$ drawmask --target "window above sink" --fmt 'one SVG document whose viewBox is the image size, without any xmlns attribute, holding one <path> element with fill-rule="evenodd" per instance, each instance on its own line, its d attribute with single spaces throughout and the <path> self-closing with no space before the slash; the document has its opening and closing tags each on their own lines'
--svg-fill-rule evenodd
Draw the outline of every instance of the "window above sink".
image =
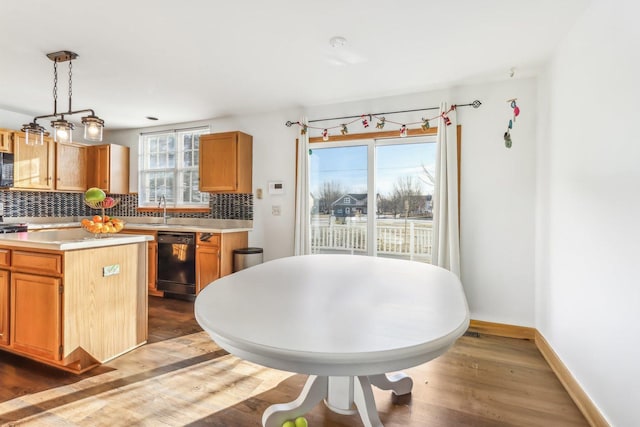
<svg viewBox="0 0 640 427">
<path fill-rule="evenodd" d="M 146 133 L 141 133 L 139 141 L 139 177 L 138 181 L 139 207 L 144 208 L 157 208 L 162 197 L 166 197 L 166 208 L 209 208 L 209 193 L 198 191 L 199 183 L 199 172 L 198 168 L 199 152 L 199 139 L 200 135 L 209 133 L 209 128 L 205 126 L 196 128 L 180 129 Z"/>
</svg>

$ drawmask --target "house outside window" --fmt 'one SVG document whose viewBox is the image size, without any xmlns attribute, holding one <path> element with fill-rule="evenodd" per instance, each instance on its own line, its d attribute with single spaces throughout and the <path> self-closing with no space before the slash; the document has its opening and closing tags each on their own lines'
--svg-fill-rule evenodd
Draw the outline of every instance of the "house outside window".
<svg viewBox="0 0 640 427">
<path fill-rule="evenodd" d="M 158 207 L 161 197 L 165 197 L 167 207 L 176 208 L 200 208 L 209 206 L 209 193 L 198 191 L 199 185 L 199 135 L 210 133 L 208 127 L 172 130 L 139 135 L 139 166 L 138 185 L 139 207 Z"/>
</svg>

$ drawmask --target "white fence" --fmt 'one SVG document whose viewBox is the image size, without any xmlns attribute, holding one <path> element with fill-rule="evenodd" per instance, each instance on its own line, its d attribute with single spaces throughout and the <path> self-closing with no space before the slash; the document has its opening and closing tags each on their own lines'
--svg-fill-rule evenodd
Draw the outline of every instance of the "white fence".
<svg viewBox="0 0 640 427">
<path fill-rule="evenodd" d="M 396 221 L 389 223 L 378 221 L 376 228 L 377 241 L 376 248 L 377 255 L 396 257 L 426 262 L 431 262 L 432 244 L 432 223 L 423 221 Z M 367 223 L 350 222 L 346 224 L 328 224 L 312 223 L 310 241 L 312 253 L 343 252 L 366 254 L 368 238 L 367 231 Z"/>
</svg>

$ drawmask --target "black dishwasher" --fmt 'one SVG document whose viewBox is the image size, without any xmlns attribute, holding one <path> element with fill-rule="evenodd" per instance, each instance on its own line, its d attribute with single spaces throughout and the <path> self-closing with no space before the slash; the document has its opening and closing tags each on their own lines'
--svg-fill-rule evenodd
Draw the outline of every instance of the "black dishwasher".
<svg viewBox="0 0 640 427">
<path fill-rule="evenodd" d="M 171 232 L 158 232 L 158 251 L 157 288 L 170 294 L 183 295 L 195 295 L 196 282 L 195 275 L 195 233 Z"/>
</svg>

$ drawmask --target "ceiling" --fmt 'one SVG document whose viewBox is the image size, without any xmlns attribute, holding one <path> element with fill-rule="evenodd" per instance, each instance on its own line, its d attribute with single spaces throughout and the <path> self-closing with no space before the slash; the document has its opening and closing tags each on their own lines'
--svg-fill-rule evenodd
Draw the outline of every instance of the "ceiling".
<svg viewBox="0 0 640 427">
<path fill-rule="evenodd" d="M 453 2 L 426 0 L 385 1 L 325 0 L 220 1 L 200 0 L 127 0 L 93 1 L 1 0 L 0 5 L 0 59 L 0 109 L 35 116 L 53 113 L 53 63 L 45 54 L 65 49 L 79 54 L 73 65 L 73 110 L 92 108 L 105 122 L 107 129 L 135 128 L 350 101 L 444 88 L 469 83 L 509 79 L 512 67 L 517 78 L 535 75 L 558 43 L 589 4 L 589 0 L 547 0 L 529 1 L 507 0 L 460 0 Z M 68 110 L 68 64 L 58 64 L 58 111 Z M 329 39 L 340 35 L 348 41 L 343 47 L 331 47 Z M 145 116 L 155 116 L 160 120 L 151 122 Z"/>
</svg>

